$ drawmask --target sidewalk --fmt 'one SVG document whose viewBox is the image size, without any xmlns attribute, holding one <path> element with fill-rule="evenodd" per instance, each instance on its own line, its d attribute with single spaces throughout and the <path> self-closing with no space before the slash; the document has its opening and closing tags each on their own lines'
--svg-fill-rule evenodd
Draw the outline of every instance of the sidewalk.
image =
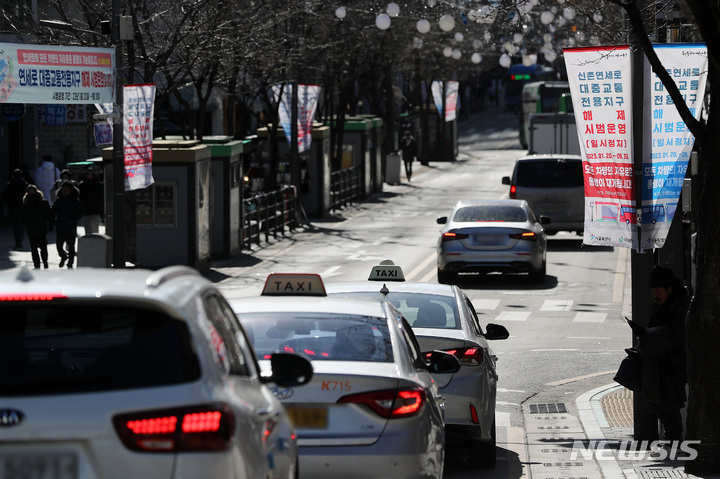
<svg viewBox="0 0 720 479">
<path fill-rule="evenodd" d="M 23 239 L 23 248 L 15 248 L 13 235 L 11 226 L 3 223 L 0 227 L 0 269 L 4 270 L 16 268 L 25 263 L 29 269 L 33 269 L 33 262 L 29 247 L 29 242 L 27 236 Z M 56 237 L 54 232 L 48 233 L 48 259 L 49 269 L 59 269 L 60 259 L 55 244 Z M 83 226 L 78 226 L 78 241 L 76 241 L 76 249 L 78 246 L 79 238 L 85 234 Z M 105 234 L 105 226 L 101 224 L 99 233 Z"/>
</svg>

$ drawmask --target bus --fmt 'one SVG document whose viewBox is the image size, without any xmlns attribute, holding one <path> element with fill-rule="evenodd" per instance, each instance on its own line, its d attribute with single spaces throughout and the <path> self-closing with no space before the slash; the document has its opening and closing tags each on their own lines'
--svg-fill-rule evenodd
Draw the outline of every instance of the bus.
<svg viewBox="0 0 720 479">
<path fill-rule="evenodd" d="M 519 139 L 521 144 L 524 149 L 528 149 L 529 133 L 529 118 L 531 114 L 540 113 L 556 113 L 560 112 L 560 101 L 563 94 L 570 92 L 569 82 L 563 81 L 537 81 L 525 84 L 522 89 L 522 111 L 519 118 Z"/>
<path fill-rule="evenodd" d="M 526 66 L 522 64 L 513 64 L 508 69 L 506 74 L 505 89 L 505 106 L 515 112 L 519 112 L 521 108 L 522 94 L 522 89 L 525 84 L 535 81 L 551 80 L 555 80 L 555 70 L 549 67 L 537 64 Z"/>
</svg>

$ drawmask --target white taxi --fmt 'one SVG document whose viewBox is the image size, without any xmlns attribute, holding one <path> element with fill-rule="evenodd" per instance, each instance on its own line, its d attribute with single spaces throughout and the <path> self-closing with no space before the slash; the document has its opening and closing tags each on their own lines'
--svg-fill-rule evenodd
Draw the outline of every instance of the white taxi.
<svg viewBox="0 0 720 479">
<path fill-rule="evenodd" d="M 496 464 L 496 433 L 495 414 L 498 376 L 496 368 L 497 358 L 490 347 L 488 341 L 506 339 L 510 334 L 504 326 L 490 323 L 483 330 L 471 301 L 461 289 L 454 285 L 437 284 L 405 281 L 402 268 L 388 259 L 372 268 L 367 281 L 329 283 L 325 285 L 328 296 L 352 299 L 385 299 L 398 309 L 411 325 L 423 352 L 442 350 L 459 358 L 461 368 L 455 373 L 434 373 L 433 377 L 446 401 L 445 422 L 449 448 L 461 443 L 470 447 L 469 457 L 474 466 L 491 467 Z"/>
<path fill-rule="evenodd" d="M 89 268 L 31 272 L 25 268 L 0 272 L 0 478 L 92 479 L 97 478 L 181 478 L 186 477 L 251 479 L 292 478 L 297 474 L 297 446 L 294 428 L 283 408 L 264 383 L 296 387 L 312 377 L 311 363 L 298 355 L 279 354 L 264 362 L 273 364 L 263 375 L 242 327 L 216 287 L 195 270 L 181 266 L 152 271 L 137 269 L 117 270 Z"/>
<path fill-rule="evenodd" d="M 389 302 L 381 300 L 370 301 L 326 297 L 323 281 L 318 275 L 272 274 L 267 278 L 261 297 L 231 300 L 231 305 L 250 337 L 262 367 L 269 365 L 264 360 L 279 352 L 303 354 L 311 360 L 314 372 L 311 382 L 299 388 L 278 386 L 273 390 L 292 418 L 298 434 L 301 477 L 385 478 L 406 477 L 442 478 L 445 454 L 442 400 L 430 372 L 451 374 L 459 369 L 459 361 L 448 353 L 436 352 L 423 357 L 410 326 L 400 313 Z"/>
</svg>

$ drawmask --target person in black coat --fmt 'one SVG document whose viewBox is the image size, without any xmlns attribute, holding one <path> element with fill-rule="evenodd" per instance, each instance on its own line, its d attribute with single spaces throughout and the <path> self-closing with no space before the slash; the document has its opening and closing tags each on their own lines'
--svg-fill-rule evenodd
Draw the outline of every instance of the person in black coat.
<svg viewBox="0 0 720 479">
<path fill-rule="evenodd" d="M 412 174 L 412 164 L 416 158 L 418 152 L 417 143 L 410 130 L 406 130 L 403 137 L 400 142 L 400 145 L 407 178 L 410 182 Z"/>
<path fill-rule="evenodd" d="M 77 186 L 80 193 L 80 199 L 82 203 L 84 212 L 83 223 L 86 235 L 98 233 L 102 212 L 103 214 L 104 194 L 104 188 L 103 183 L 96 178 L 94 172 L 87 171 L 83 180 L 79 182 Z"/>
<path fill-rule="evenodd" d="M 681 278 L 676 277 L 670 269 L 659 266 L 655 266 L 651 274 L 650 289 L 653 301 L 651 318 L 646 329 L 632 324 L 633 331 L 638 338 L 637 349 L 642 360 L 642 394 L 647 401 L 649 412 L 656 415 L 662 426 L 665 439 L 671 441 L 682 440 L 683 432 L 681 410 L 685 405 L 687 398 L 685 389 L 687 381 L 685 341 L 685 322 L 690 303 L 687 291 Z"/>
<path fill-rule="evenodd" d="M 57 199 L 53 204 L 52 209 L 55 224 L 56 234 L 56 243 L 57 251 L 61 258 L 59 266 L 62 268 L 67 260 L 67 267 L 72 269 L 76 253 L 77 225 L 83 214 L 82 204 L 79 198 L 79 192 L 72 182 L 66 181 L 62 186 Z M 64 249 L 67 245 L 67 251 Z"/>
<path fill-rule="evenodd" d="M 34 185 L 28 185 L 24 196 L 21 214 L 28 236 L 30 244 L 31 253 L 35 269 L 40 269 L 41 261 L 44 268 L 48 269 L 48 262 L 47 235 L 48 231 L 52 229 L 52 212 L 48 201 L 44 199 L 42 192 Z"/>
<path fill-rule="evenodd" d="M 3 200 L 8 204 L 8 211 L 11 221 L 16 248 L 22 248 L 22 244 L 25 232 L 21 216 L 21 212 L 24 196 L 26 192 L 27 183 L 24 178 L 22 170 L 15 169 L 10 180 L 6 185 L 2 194 Z"/>
</svg>

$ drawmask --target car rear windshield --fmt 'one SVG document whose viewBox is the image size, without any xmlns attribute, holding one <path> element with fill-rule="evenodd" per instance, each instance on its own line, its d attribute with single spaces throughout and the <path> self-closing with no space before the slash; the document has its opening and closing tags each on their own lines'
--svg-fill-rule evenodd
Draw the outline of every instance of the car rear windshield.
<svg viewBox="0 0 720 479">
<path fill-rule="evenodd" d="M 385 319 L 358 315 L 321 313 L 236 313 L 250 338 L 259 359 L 269 359 L 273 352 L 285 352 L 305 354 L 312 360 L 358 361 L 373 362 L 393 362 L 394 359 L 389 329 Z"/>
<path fill-rule="evenodd" d="M 30 303 L 24 304 L 0 304 L 0 396 L 67 394 L 172 385 L 197 380 L 200 375 L 199 363 L 192 346 L 187 326 L 182 322 L 165 316 L 158 312 L 128 308 Z"/>
<path fill-rule="evenodd" d="M 486 206 L 475 206 L 463 207 L 457 210 L 452 220 L 455 222 L 523 222 L 527 221 L 527 216 L 525 212 L 522 208 L 515 206 L 504 206 L 488 205 Z"/>
<path fill-rule="evenodd" d="M 516 181 L 517 186 L 525 187 L 546 188 L 579 187 L 583 187 L 583 180 L 582 165 L 580 160 L 556 159 L 536 161 L 521 161 L 518 165 Z"/>
<path fill-rule="evenodd" d="M 360 292 L 330 292 L 329 295 L 344 297 L 376 300 L 385 299 L 393 304 L 401 313 L 413 328 L 461 329 L 458 309 L 454 297 L 415 292 L 391 291 L 384 295 L 380 292 L 364 291 Z"/>
</svg>

